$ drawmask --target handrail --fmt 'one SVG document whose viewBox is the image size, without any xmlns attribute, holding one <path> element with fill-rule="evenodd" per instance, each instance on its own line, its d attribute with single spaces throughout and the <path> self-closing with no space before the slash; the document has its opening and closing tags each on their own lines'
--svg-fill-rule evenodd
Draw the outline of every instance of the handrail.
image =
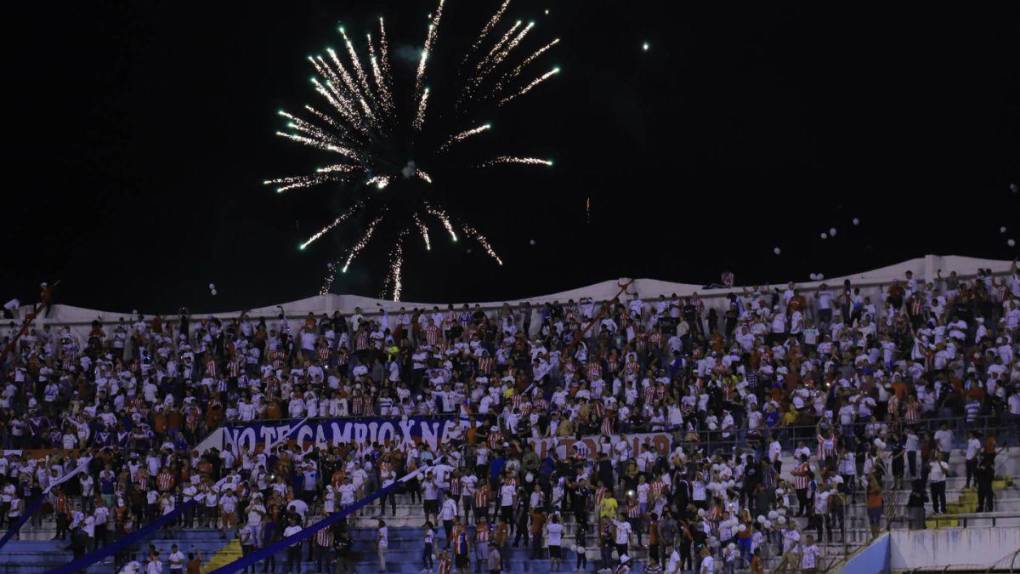
<svg viewBox="0 0 1020 574">
<path fill-rule="evenodd" d="M 979 512 L 948 514 L 942 514 L 925 517 L 925 521 L 931 520 L 935 522 L 938 528 L 940 523 L 954 521 L 961 523 L 959 527 L 974 528 L 993 528 L 997 526 L 997 521 L 1003 519 L 1020 518 L 1020 512 L 1010 511 L 1003 512 Z M 912 517 L 904 515 L 890 516 L 887 520 L 887 530 L 892 530 L 892 524 L 912 521 Z M 989 520 L 993 523 L 990 525 L 979 525 L 969 524 L 969 521 L 975 521 Z"/>
</svg>

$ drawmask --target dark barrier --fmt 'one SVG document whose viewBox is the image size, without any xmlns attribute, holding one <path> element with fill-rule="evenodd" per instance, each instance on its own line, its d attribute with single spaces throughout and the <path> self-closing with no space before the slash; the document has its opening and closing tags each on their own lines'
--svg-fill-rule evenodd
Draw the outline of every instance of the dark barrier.
<svg viewBox="0 0 1020 574">
<path fill-rule="evenodd" d="M 231 563 L 214 570 L 207 574 L 231 574 L 253 565 L 265 559 L 283 552 L 292 545 L 299 544 L 314 537 L 318 531 L 336 524 L 381 497 L 394 492 L 406 482 L 427 471 L 430 467 L 424 467 L 401 478 L 393 484 L 377 491 L 359 500 L 349 507 L 328 516 L 295 534 L 269 546 L 260 549 Z M 438 459 L 434 462 L 438 463 L 442 459 Z"/>
<path fill-rule="evenodd" d="M 40 510 L 44 502 L 45 495 L 39 495 L 30 502 L 17 522 L 11 526 L 0 541 L 0 548 L 2 548 L 8 541 L 12 539 L 29 520 L 34 514 Z"/>
<path fill-rule="evenodd" d="M 193 500 L 178 507 L 173 511 L 160 517 L 137 531 L 91 553 L 62 567 L 50 571 L 46 574 L 70 574 L 81 571 L 85 571 L 88 567 L 104 559 L 140 542 L 148 537 L 166 524 L 174 522 L 189 508 L 197 504 Z"/>
</svg>

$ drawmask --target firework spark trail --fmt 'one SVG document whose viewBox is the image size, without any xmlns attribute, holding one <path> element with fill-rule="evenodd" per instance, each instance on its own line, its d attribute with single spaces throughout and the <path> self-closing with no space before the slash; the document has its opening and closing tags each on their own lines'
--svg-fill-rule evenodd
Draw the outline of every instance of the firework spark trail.
<svg viewBox="0 0 1020 574">
<path fill-rule="evenodd" d="M 511 71 L 503 75 L 497 83 L 494 93 L 501 95 L 507 84 L 520 76 L 521 72 L 531 63 L 560 42 L 560 38 L 556 38 L 530 55 Z"/>
<path fill-rule="evenodd" d="M 554 161 L 530 157 L 506 156 L 499 156 L 480 164 L 480 167 L 489 167 L 499 165 L 539 165 L 552 166 Z"/>
<path fill-rule="evenodd" d="M 419 167 L 416 171 L 416 176 L 430 185 L 432 183 L 432 179 L 430 175 Z"/>
<path fill-rule="evenodd" d="M 354 171 L 358 169 L 358 167 L 353 165 L 347 164 L 334 164 L 328 166 L 316 169 L 316 173 L 349 173 Z"/>
<path fill-rule="evenodd" d="M 473 226 L 465 225 L 463 229 L 466 235 L 476 240 L 489 256 L 495 260 L 498 265 L 502 266 L 503 262 L 484 235 L 477 231 Z"/>
<path fill-rule="evenodd" d="M 434 35 L 434 26 L 430 23 L 426 44 L 422 51 L 419 63 L 416 79 L 415 93 L 417 94 L 421 93 L 424 79 L 426 66 L 429 55 L 431 42 Z"/>
<path fill-rule="evenodd" d="M 350 136 L 346 128 L 337 122 L 330 116 L 307 104 L 304 109 L 323 122 L 334 128 L 344 136 Z"/>
<path fill-rule="evenodd" d="M 517 92 L 500 100 L 499 104 L 500 108 L 515 99 L 526 94 L 537 86 L 560 72 L 560 68 L 557 67 L 537 78 Z"/>
<path fill-rule="evenodd" d="M 366 181 L 366 185 L 373 186 L 381 190 L 386 188 L 391 182 L 392 177 L 386 176 L 375 176 Z"/>
<path fill-rule="evenodd" d="M 489 63 L 496 54 L 500 53 L 505 44 L 510 41 L 514 34 L 521 25 L 523 21 L 518 20 L 501 38 L 485 57 L 477 64 L 472 75 L 463 88 L 462 92 L 458 99 L 457 105 L 461 108 L 466 100 L 470 100 L 473 96 L 475 91 L 479 89 L 484 79 L 488 74 L 491 69 Z"/>
<path fill-rule="evenodd" d="M 379 94 L 383 107 L 387 112 L 392 113 L 394 106 L 393 100 L 385 77 L 379 63 L 375 50 L 371 34 L 367 34 L 369 57 L 371 65 L 374 82 L 376 86 L 376 90 Z"/>
<path fill-rule="evenodd" d="M 348 124 L 363 133 L 367 130 L 361 120 L 360 116 L 342 97 L 338 97 L 333 91 L 317 81 L 313 79 L 313 85 L 315 85 L 315 89 L 338 113 Z"/>
<path fill-rule="evenodd" d="M 489 63 L 514 36 L 517 30 L 524 23 L 520 20 L 517 20 L 511 28 L 507 31 L 490 51 L 479 63 L 476 67 L 476 74 L 475 78 L 477 79 L 477 74 L 483 70 Z"/>
<path fill-rule="evenodd" d="M 371 222 L 362 236 L 351 249 L 341 270 L 344 273 L 346 273 L 351 263 L 364 249 L 370 241 L 378 225 L 384 218 L 384 216 L 379 216 Z"/>
<path fill-rule="evenodd" d="M 379 56 L 382 69 L 385 78 L 391 79 L 392 77 L 389 60 L 389 46 L 388 39 L 385 28 L 384 19 L 380 16 L 379 21 L 380 38 L 379 47 Z"/>
<path fill-rule="evenodd" d="M 330 93 L 346 104 L 348 103 L 346 98 L 337 87 L 344 85 L 343 80 L 335 71 L 319 54 L 315 56 L 309 56 L 308 59 L 312 64 L 319 76 L 325 81 Z M 315 80 L 312 83 L 318 85 Z"/>
<path fill-rule="evenodd" d="M 352 78 L 340 59 L 337 53 L 332 47 L 328 47 L 326 51 L 330 58 L 332 65 L 328 63 L 320 55 L 317 58 L 320 64 L 326 71 L 325 76 L 334 85 L 333 88 L 338 93 L 341 86 L 345 88 L 350 94 L 359 95 L 359 92 Z"/>
<path fill-rule="evenodd" d="M 392 288 L 393 297 L 393 301 L 400 301 L 402 290 L 402 270 L 404 259 L 403 244 L 407 234 L 406 228 L 399 234 L 395 244 L 390 254 L 390 270 L 384 284 L 383 298 L 386 298 L 386 290 Z"/>
<path fill-rule="evenodd" d="M 438 151 L 446 151 L 454 144 L 461 142 L 468 138 L 488 130 L 491 129 L 491 124 L 486 124 L 467 130 L 466 130 L 452 136 L 449 140 L 440 147 Z"/>
<path fill-rule="evenodd" d="M 346 32 L 345 27 L 340 27 L 339 31 L 344 42 L 352 68 L 353 68 L 359 85 L 366 95 L 371 95 L 371 91 L 369 85 L 367 76 L 361 64 L 360 58 L 356 51 L 352 42 Z"/>
<path fill-rule="evenodd" d="M 426 247 L 427 252 L 431 250 L 431 246 L 429 232 L 428 227 L 420 217 L 418 213 L 415 213 L 413 217 L 415 224 L 418 228 Z"/>
<path fill-rule="evenodd" d="M 498 10 L 484 26 L 475 42 L 466 54 L 462 65 L 466 64 L 468 60 L 478 49 L 494 28 L 498 25 L 509 5 L 511 0 L 505 0 Z"/>
<path fill-rule="evenodd" d="M 488 69 L 490 72 L 504 61 L 513 49 L 517 47 L 534 27 L 535 23 L 530 21 L 527 26 L 526 26 L 489 62 Z"/>
<path fill-rule="evenodd" d="M 364 93 L 364 97 L 373 102 L 378 106 L 378 102 L 375 99 L 372 91 L 369 85 L 367 76 L 361 64 L 360 59 L 343 27 L 341 26 L 339 30 L 345 43 L 352 66 L 354 70 L 360 86 Z"/>
<path fill-rule="evenodd" d="M 428 101 L 430 93 L 430 90 L 427 86 L 422 93 L 418 106 L 413 126 L 415 130 L 420 132 L 424 124 Z"/>
<path fill-rule="evenodd" d="M 276 135 L 320 150 L 333 152 L 356 161 L 360 161 L 364 158 L 352 149 L 346 147 L 340 146 L 326 142 L 322 142 L 311 138 L 285 132 L 277 131 Z"/>
<path fill-rule="evenodd" d="M 343 86 L 345 86 L 352 97 L 352 99 L 363 100 L 364 96 L 347 70 L 341 61 L 335 50 L 331 48 L 327 48 L 327 52 L 332 60 L 333 65 L 332 69 L 339 74 Z"/>
<path fill-rule="evenodd" d="M 292 121 L 288 122 L 287 127 L 295 131 L 299 132 L 316 140 L 327 144 L 332 143 L 345 143 L 337 137 L 324 131 L 318 126 L 304 121 L 299 118 L 291 116 L 285 112 L 281 112 L 281 115 L 292 117 Z"/>
<path fill-rule="evenodd" d="M 339 215 L 333 222 L 321 229 L 300 245 L 299 249 L 303 250 L 318 240 L 326 234 L 331 231 L 344 221 L 350 218 L 361 206 L 359 205 L 355 205 Z"/>
<path fill-rule="evenodd" d="M 368 129 L 360 114 L 346 98 L 340 95 L 333 89 L 334 85 L 330 82 L 324 85 L 314 78 L 312 82 L 316 90 L 349 124 L 360 132 L 367 133 Z"/>
<path fill-rule="evenodd" d="M 296 189 L 311 187 L 325 182 L 329 180 L 328 176 L 320 175 L 306 175 L 302 176 L 285 177 L 267 180 L 263 182 L 266 185 L 275 185 L 277 193 L 282 193 Z"/>
<path fill-rule="evenodd" d="M 457 242 L 458 240 L 455 230 L 449 217 L 444 210 L 426 204 L 427 212 L 438 219 L 442 224 L 451 237 L 452 241 Z"/>
<path fill-rule="evenodd" d="M 337 262 L 331 262 L 327 264 L 327 271 L 320 289 L 320 295 L 328 295 L 336 276 L 336 272 Z"/>
<path fill-rule="evenodd" d="M 439 0 L 438 6 L 429 25 L 425 43 L 422 51 L 416 76 L 415 94 L 421 94 L 427 66 L 428 59 L 433 49 L 436 40 L 444 6 L 446 0 Z"/>
</svg>

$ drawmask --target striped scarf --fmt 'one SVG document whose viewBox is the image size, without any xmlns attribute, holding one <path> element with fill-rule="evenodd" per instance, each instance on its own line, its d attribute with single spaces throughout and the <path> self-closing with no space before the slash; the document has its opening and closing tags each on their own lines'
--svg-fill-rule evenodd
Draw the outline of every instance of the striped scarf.
<svg viewBox="0 0 1020 574">
<path fill-rule="evenodd" d="M 494 369 L 495 361 L 493 357 L 489 356 L 483 356 L 478 359 L 479 367 L 479 371 L 483 374 L 487 376 L 491 375 Z"/>
<path fill-rule="evenodd" d="M 474 495 L 474 502 L 476 507 L 481 508 L 487 508 L 489 503 L 489 488 L 487 484 L 482 484 L 477 489 Z"/>
</svg>

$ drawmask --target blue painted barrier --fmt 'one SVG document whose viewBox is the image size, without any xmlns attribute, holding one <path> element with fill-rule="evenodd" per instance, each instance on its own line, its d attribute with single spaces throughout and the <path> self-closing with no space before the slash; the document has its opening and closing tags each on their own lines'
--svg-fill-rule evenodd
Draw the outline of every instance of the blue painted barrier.
<svg viewBox="0 0 1020 574">
<path fill-rule="evenodd" d="M 0 548 L 2 548 L 7 542 L 13 538 L 35 513 L 40 510 L 44 502 L 44 496 L 40 495 L 33 499 L 22 514 L 17 523 L 11 526 L 0 541 Z"/>
<path fill-rule="evenodd" d="M 194 500 L 177 507 L 174 511 L 164 515 L 133 533 L 101 548 L 81 558 L 54 570 L 50 571 L 46 574 L 70 574 L 85 570 L 90 566 L 100 561 L 144 540 L 167 524 L 173 522 L 191 507 L 197 505 Z"/>
</svg>

